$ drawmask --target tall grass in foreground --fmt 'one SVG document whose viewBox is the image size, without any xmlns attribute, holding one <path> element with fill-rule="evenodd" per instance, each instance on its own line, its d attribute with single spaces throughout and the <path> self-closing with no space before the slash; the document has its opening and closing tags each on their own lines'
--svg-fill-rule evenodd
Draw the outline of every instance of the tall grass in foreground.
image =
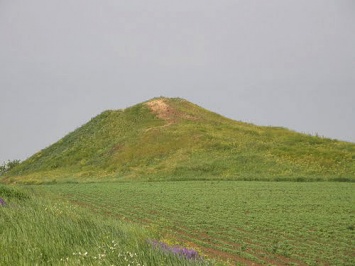
<svg viewBox="0 0 355 266">
<path fill-rule="evenodd" d="M 183 257 L 153 247 L 148 240 L 157 237 L 143 229 L 114 220 L 92 215 L 78 206 L 74 206 L 62 201 L 42 197 L 29 192 L 3 186 L 0 186 L 0 197 L 5 201 L 6 205 L 0 207 L 0 265 L 208 265 L 212 263 L 201 260 L 189 260 Z"/>
</svg>

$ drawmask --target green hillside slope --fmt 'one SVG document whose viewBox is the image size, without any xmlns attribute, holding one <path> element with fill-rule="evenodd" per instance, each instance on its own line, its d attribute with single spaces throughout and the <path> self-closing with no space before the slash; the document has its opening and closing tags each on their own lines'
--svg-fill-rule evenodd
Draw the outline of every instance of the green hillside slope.
<svg viewBox="0 0 355 266">
<path fill-rule="evenodd" d="M 259 180 L 328 180 L 355 181 L 355 144 L 297 133 L 283 128 L 265 127 L 230 120 L 182 99 L 156 98 L 123 110 L 105 111 L 54 144 L 35 154 L 15 168 L 5 177 L 5 181 L 30 182 L 73 181 L 138 179 L 161 180 L 208 179 Z"/>
</svg>

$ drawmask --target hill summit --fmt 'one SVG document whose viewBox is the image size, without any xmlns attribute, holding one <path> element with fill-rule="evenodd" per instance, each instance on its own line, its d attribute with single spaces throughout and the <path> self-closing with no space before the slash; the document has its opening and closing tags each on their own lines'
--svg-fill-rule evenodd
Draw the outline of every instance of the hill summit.
<svg viewBox="0 0 355 266">
<path fill-rule="evenodd" d="M 123 180 L 141 179 L 146 180 L 184 180 L 201 179 L 236 180 L 332 180 L 355 181 L 355 144 L 302 134 L 282 128 L 258 126 L 228 119 L 180 98 L 156 98 L 122 110 L 112 110 L 106 111 L 93 118 L 87 123 L 64 137 L 57 142 L 33 155 L 12 170 L 3 180 L 9 182 L 22 182 L 29 183 L 61 181 L 65 182 L 76 181 Z"/>
</svg>

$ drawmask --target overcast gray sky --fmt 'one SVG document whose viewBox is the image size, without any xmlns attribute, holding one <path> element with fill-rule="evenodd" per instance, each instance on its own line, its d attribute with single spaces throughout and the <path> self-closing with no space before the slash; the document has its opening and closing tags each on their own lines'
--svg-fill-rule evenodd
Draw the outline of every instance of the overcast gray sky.
<svg viewBox="0 0 355 266">
<path fill-rule="evenodd" d="M 355 0 L 243 0 L 128 0 L 0 0 L 0 163 L 8 159 L 24 159 L 58 140 L 104 110 L 124 108 L 157 96 L 181 97 L 228 117 L 261 125 L 283 126 L 297 131 L 355 142 Z"/>
</svg>

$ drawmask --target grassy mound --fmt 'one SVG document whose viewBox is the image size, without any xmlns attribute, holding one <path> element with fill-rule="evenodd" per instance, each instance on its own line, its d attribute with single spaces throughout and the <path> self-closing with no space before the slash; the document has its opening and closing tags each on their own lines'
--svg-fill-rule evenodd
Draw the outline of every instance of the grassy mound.
<svg viewBox="0 0 355 266">
<path fill-rule="evenodd" d="M 132 179 L 155 180 L 216 179 L 227 180 L 285 180 L 308 181 L 320 180 L 355 181 L 355 144 L 302 134 L 282 128 L 263 127 L 231 120 L 209 111 L 182 99 L 157 98 L 123 110 L 106 111 L 52 145 L 35 154 L 9 172 L 4 180 L 10 182 L 70 182 Z"/>
</svg>

